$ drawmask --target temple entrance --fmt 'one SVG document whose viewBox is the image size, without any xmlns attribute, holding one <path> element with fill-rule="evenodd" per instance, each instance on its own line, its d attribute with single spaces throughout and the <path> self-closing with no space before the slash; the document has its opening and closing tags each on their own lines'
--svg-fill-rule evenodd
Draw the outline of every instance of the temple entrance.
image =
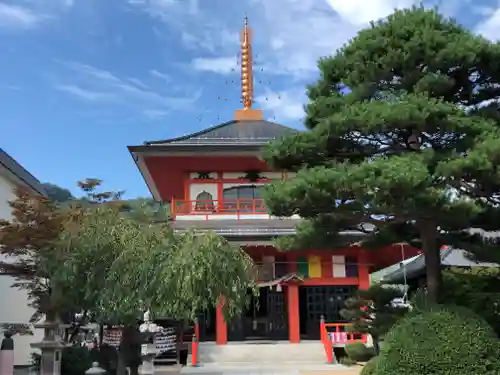
<svg viewBox="0 0 500 375">
<path fill-rule="evenodd" d="M 199 338 L 201 342 L 208 341 L 216 341 L 216 309 L 213 307 L 203 313 L 198 315 L 199 332 L 200 338 Z"/>
<path fill-rule="evenodd" d="M 344 302 L 348 297 L 352 296 L 357 289 L 357 286 L 299 286 L 299 303 L 300 325 L 300 331 L 301 339 L 311 339 L 316 340 L 320 338 L 320 319 L 323 314 L 327 323 L 340 322 L 344 321 L 339 312 L 345 307 Z"/>
<path fill-rule="evenodd" d="M 284 340 L 288 339 L 287 309 L 286 292 L 282 291 L 277 291 L 273 288 L 264 287 L 260 289 L 260 295 L 256 298 L 252 296 L 249 306 L 240 319 L 234 319 L 228 326 L 228 341 L 259 340 Z"/>
</svg>

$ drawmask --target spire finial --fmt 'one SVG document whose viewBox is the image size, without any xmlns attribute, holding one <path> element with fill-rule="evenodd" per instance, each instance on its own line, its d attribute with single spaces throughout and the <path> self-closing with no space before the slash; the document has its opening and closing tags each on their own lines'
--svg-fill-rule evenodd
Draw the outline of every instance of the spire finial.
<svg viewBox="0 0 500 375">
<path fill-rule="evenodd" d="M 252 45 L 252 31 L 248 25 L 248 18 L 245 13 L 244 26 L 241 32 L 241 90 L 243 106 L 244 109 L 250 109 L 253 102 L 253 76 Z"/>
<path fill-rule="evenodd" d="M 253 67 L 252 44 L 252 31 L 248 24 L 248 18 L 245 12 L 244 25 L 240 33 L 241 53 L 241 96 L 243 105 L 243 109 L 235 111 L 235 120 L 240 121 L 255 121 L 262 120 L 263 116 L 263 111 L 252 109 L 254 91 L 253 82 Z"/>
</svg>

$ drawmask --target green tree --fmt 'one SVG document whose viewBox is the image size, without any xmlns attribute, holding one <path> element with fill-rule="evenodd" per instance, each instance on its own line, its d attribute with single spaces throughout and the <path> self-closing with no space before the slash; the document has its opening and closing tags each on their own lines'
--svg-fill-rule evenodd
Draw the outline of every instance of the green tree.
<svg viewBox="0 0 500 375">
<path fill-rule="evenodd" d="M 298 172 L 296 178 L 271 185 L 267 193 L 266 202 L 273 214 L 283 216 L 299 214 L 306 220 L 297 227 L 297 236 L 277 244 L 284 248 L 347 246 L 350 240 L 338 233 L 343 230 L 361 230 L 369 234 L 363 246 L 374 247 L 389 243 L 408 242 L 423 249 L 425 254 L 428 294 L 431 300 L 438 300 L 441 286 L 440 248 L 443 243 L 456 244 L 459 237 L 470 238 L 466 231 L 472 226 L 484 226 L 488 215 L 498 217 L 498 210 L 494 205 L 499 191 L 500 137 L 496 121 L 498 113 L 495 103 L 479 111 L 489 100 L 497 97 L 500 91 L 500 46 L 473 34 L 453 21 L 445 19 L 433 10 L 414 8 L 399 11 L 363 30 L 333 56 L 321 59 L 318 64 L 321 76 L 318 82 L 308 88 L 309 103 L 306 107 L 306 131 L 271 144 L 266 151 L 265 159 L 275 168 Z M 462 238 L 461 245 L 466 246 L 468 241 Z"/>
<path fill-rule="evenodd" d="M 353 323 L 350 328 L 353 332 L 369 334 L 372 336 L 375 353 L 379 355 L 379 342 L 398 320 L 405 315 L 408 310 L 406 306 L 395 303 L 395 299 L 400 299 L 405 295 L 399 288 L 388 285 L 375 284 L 366 290 L 358 290 L 355 295 L 345 301 L 345 309 L 341 310 L 341 314 L 347 321 Z"/>
<path fill-rule="evenodd" d="M 480 316 L 495 330 L 496 334 L 500 337 L 500 270 L 496 268 L 479 269 L 481 268 L 463 269 L 456 268 L 447 270 L 443 272 L 443 282 L 444 286 L 443 290 L 442 301 L 447 304 L 451 304 L 465 307 L 470 309 Z"/>
<path fill-rule="evenodd" d="M 217 306 L 223 294 L 226 300 L 224 310 L 228 318 L 240 313 L 245 305 L 248 288 L 254 289 L 254 273 L 252 260 L 243 250 L 230 244 L 221 237 L 214 234 L 196 234 L 192 232 L 176 234 L 165 221 L 145 220 L 151 214 L 146 210 L 137 209 L 133 214 L 123 214 L 121 205 L 99 205 L 83 210 L 74 216 L 61 237 L 65 249 L 64 266 L 56 276 L 64 281 L 78 275 L 87 281 L 83 287 L 86 300 L 95 302 L 98 321 L 112 323 L 134 323 L 147 308 L 153 315 L 192 321 L 200 311 Z M 65 282 L 66 287 L 71 287 L 71 283 Z"/>
</svg>

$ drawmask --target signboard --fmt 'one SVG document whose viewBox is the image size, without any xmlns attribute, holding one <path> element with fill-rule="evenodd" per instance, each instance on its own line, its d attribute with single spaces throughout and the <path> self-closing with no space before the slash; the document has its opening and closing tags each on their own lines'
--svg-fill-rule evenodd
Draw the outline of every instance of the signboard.
<svg viewBox="0 0 500 375">
<path fill-rule="evenodd" d="M 159 353 L 163 353 L 176 350 L 176 335 L 175 328 L 170 327 L 165 329 L 161 332 L 156 333 L 154 340 L 154 342 Z"/>
<path fill-rule="evenodd" d="M 156 333 L 154 339 L 154 343 L 159 353 L 163 353 L 171 351 L 175 351 L 176 347 L 176 333 L 174 327 L 164 328 L 161 332 Z M 122 335 L 121 329 L 117 328 L 104 330 L 103 343 L 113 347 L 118 348 L 119 347 Z"/>
</svg>

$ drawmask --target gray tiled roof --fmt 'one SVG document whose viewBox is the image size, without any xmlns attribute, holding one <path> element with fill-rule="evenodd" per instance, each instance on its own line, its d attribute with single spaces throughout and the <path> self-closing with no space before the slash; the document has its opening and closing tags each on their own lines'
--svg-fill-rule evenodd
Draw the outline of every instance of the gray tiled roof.
<svg viewBox="0 0 500 375">
<path fill-rule="evenodd" d="M 4 168 L 22 181 L 29 187 L 41 195 L 46 196 L 46 192 L 39 180 L 37 179 L 23 167 L 14 159 L 6 152 L 0 147 L 0 167 Z"/>
<path fill-rule="evenodd" d="M 296 219 L 288 219 L 252 219 L 230 220 L 181 220 L 173 221 L 172 224 L 176 232 L 181 232 L 193 229 L 199 232 L 203 232 L 214 231 L 218 234 L 230 239 L 244 239 L 273 238 L 294 235 L 296 232 L 296 225 L 301 221 Z M 360 240 L 367 235 L 360 231 L 354 230 L 340 232 L 340 235 L 351 237 L 353 242 Z"/>
<path fill-rule="evenodd" d="M 195 133 L 180 137 L 156 141 L 145 142 L 144 145 L 170 145 L 177 144 L 190 145 L 195 144 L 208 145 L 245 144 L 263 145 L 275 139 L 298 132 L 297 130 L 272 122 L 263 120 L 249 121 L 239 121 L 233 120 Z"/>
<path fill-rule="evenodd" d="M 441 263 L 442 267 L 481 267 L 485 268 L 490 267 L 499 267 L 499 265 L 494 263 L 480 262 L 472 260 L 468 257 L 467 251 L 460 249 L 447 249 L 442 251 L 441 252 Z M 388 274 L 383 276 L 382 281 L 391 282 L 396 282 L 403 279 L 406 272 L 406 278 L 410 278 L 418 276 L 425 272 L 425 254 L 421 254 L 415 257 L 410 261 L 400 266 L 400 268 Z"/>
</svg>

